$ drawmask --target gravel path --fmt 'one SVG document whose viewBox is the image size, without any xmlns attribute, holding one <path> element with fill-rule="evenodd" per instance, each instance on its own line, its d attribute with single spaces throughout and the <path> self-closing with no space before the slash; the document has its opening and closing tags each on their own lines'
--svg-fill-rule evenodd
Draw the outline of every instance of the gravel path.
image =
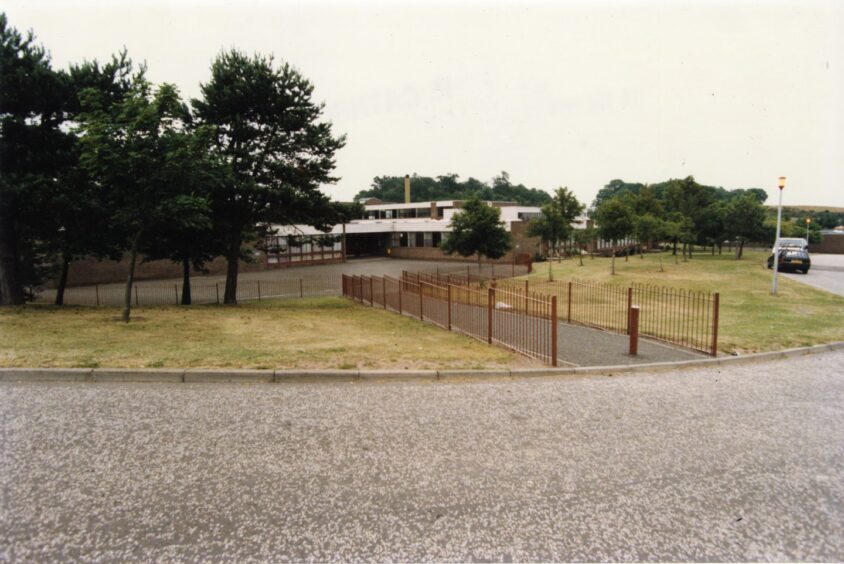
<svg viewBox="0 0 844 564">
<path fill-rule="evenodd" d="M 594 378 L 446 384 L 239 385 L 0 384 L 0 561 L 89 560 L 365 561 L 466 560 L 843 560 L 844 547 L 844 351 L 784 361 L 718 369 Z"/>
</svg>

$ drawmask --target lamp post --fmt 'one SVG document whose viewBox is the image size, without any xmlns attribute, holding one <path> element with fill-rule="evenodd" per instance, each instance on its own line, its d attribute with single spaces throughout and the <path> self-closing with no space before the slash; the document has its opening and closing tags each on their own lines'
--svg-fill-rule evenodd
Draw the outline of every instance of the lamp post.
<svg viewBox="0 0 844 564">
<path fill-rule="evenodd" d="M 781 230 L 782 200 L 782 195 L 785 184 L 786 177 L 782 176 L 778 178 L 779 195 L 779 199 L 777 220 L 776 235 L 774 246 L 773 267 L 773 281 L 771 295 L 777 295 L 778 270 L 779 254 L 779 242 Z"/>
<path fill-rule="evenodd" d="M 809 243 L 810 231 L 811 218 L 808 218 L 805 220 L 806 224 L 806 238 L 807 244 Z"/>
</svg>

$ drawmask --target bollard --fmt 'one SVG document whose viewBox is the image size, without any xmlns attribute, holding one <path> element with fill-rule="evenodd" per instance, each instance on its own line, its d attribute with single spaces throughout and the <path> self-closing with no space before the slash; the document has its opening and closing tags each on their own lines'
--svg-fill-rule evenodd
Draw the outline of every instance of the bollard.
<svg viewBox="0 0 844 564">
<path fill-rule="evenodd" d="M 636 356 L 638 351 L 639 310 L 639 306 L 631 306 L 629 318 L 630 323 L 629 338 L 629 356 Z"/>
</svg>

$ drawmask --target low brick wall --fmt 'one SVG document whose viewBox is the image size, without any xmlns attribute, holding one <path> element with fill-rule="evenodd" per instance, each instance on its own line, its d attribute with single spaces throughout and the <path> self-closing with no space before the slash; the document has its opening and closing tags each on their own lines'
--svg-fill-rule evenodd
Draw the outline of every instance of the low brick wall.
<svg viewBox="0 0 844 564">
<path fill-rule="evenodd" d="M 844 254 L 844 234 L 839 235 L 823 235 L 821 243 L 810 243 L 809 248 L 809 253 L 815 253 Z"/>
</svg>

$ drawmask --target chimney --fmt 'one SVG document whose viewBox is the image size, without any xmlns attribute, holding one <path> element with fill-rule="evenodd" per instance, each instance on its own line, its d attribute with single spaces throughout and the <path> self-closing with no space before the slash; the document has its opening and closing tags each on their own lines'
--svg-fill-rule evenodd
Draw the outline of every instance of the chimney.
<svg viewBox="0 0 844 564">
<path fill-rule="evenodd" d="M 410 184 L 410 179 L 409 175 L 406 174 L 404 180 L 405 199 L 405 203 L 411 203 Z"/>
</svg>

